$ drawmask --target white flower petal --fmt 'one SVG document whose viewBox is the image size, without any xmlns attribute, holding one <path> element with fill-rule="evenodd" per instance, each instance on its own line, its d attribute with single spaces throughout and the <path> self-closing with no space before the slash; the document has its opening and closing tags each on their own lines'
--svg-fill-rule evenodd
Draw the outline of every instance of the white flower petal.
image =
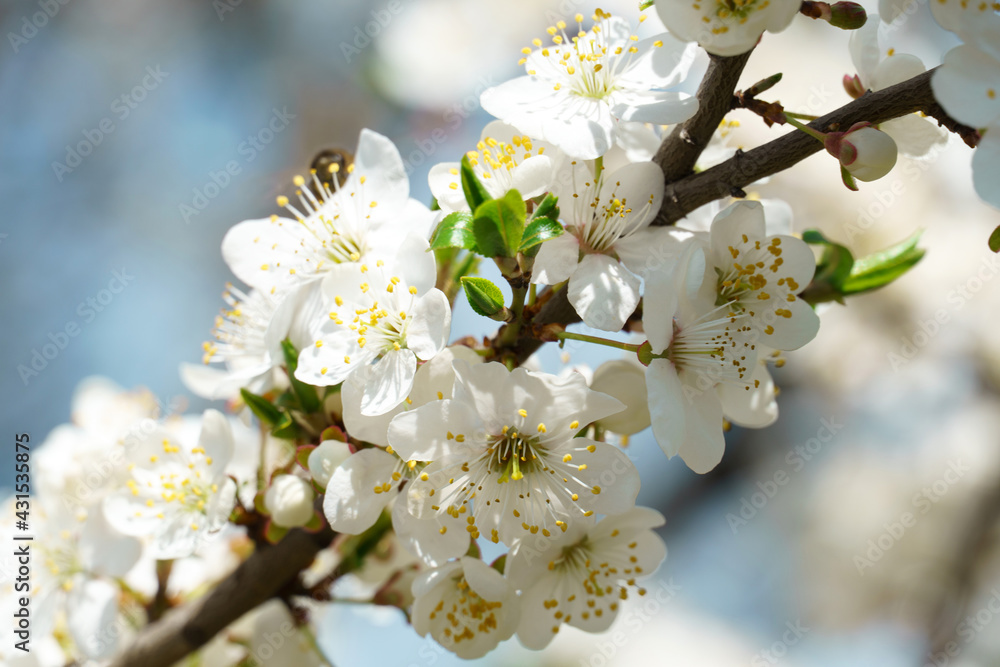
<svg viewBox="0 0 1000 667">
<path fill-rule="evenodd" d="M 110 657 L 114 652 L 117 642 L 111 640 L 119 635 L 115 626 L 117 610 L 118 588 L 101 579 L 89 579 L 79 582 L 70 592 L 66 604 L 67 626 L 76 646 L 89 658 L 98 660 Z"/>
<path fill-rule="evenodd" d="M 894 140 L 900 154 L 913 158 L 922 158 L 937 154 L 932 152 L 937 147 L 947 144 L 949 136 L 947 131 L 940 127 L 933 121 L 915 114 L 911 114 L 884 122 L 878 127 Z"/>
<path fill-rule="evenodd" d="M 213 477 L 221 474 L 232 458 L 234 447 L 232 429 L 228 420 L 221 412 L 210 408 L 203 413 L 202 424 L 198 442 L 198 446 L 204 450 L 206 456 L 212 459 L 207 468 Z"/>
<path fill-rule="evenodd" d="M 573 452 L 573 463 L 586 464 L 586 468 L 577 472 L 577 476 L 589 489 L 586 507 L 600 514 L 618 514 L 626 511 L 635 505 L 640 486 L 639 474 L 626 453 L 612 445 L 591 441 L 585 438 L 575 438 L 574 443 L 577 447 Z M 594 446 L 593 453 L 585 448 Z"/>
<path fill-rule="evenodd" d="M 679 454 L 686 430 L 686 412 L 682 385 L 672 363 L 664 359 L 653 359 L 646 372 L 647 391 L 649 399 L 649 408 L 654 436 L 661 448 L 669 458 Z"/>
<path fill-rule="evenodd" d="M 402 159 L 397 148 L 389 138 L 366 128 L 361 131 L 354 159 L 354 167 L 351 178 L 364 178 L 363 189 L 366 201 L 376 201 L 379 207 L 394 208 L 403 206 L 409 196 L 409 182 Z"/>
<path fill-rule="evenodd" d="M 431 566 L 442 565 L 451 559 L 460 557 L 468 552 L 471 537 L 465 528 L 467 524 L 462 516 L 457 517 L 445 512 L 430 518 L 419 519 L 409 512 L 406 499 L 397 499 L 392 510 L 393 527 L 400 543 L 411 553 Z"/>
<path fill-rule="evenodd" d="M 769 347 L 782 350 L 794 350 L 801 347 L 813 339 L 818 332 L 820 321 L 818 316 L 809 304 L 798 298 L 792 302 L 784 302 L 778 305 L 792 314 L 788 317 L 777 316 L 771 311 L 765 313 L 774 330 L 769 334 L 766 329 L 760 340 Z"/>
<path fill-rule="evenodd" d="M 565 233 L 542 243 L 541 247 L 536 257 L 532 277 L 532 283 L 547 285 L 556 285 L 569 279 L 579 262 L 579 243 L 576 237 L 569 233 Z"/>
<path fill-rule="evenodd" d="M 589 326 L 607 331 L 619 331 L 639 303 L 640 280 L 618 261 L 605 255 L 595 254 L 588 254 L 583 259 L 570 278 L 567 295 L 571 303 L 584 322 Z"/>
<path fill-rule="evenodd" d="M 882 57 L 882 53 L 879 46 L 878 35 L 880 23 L 877 18 L 870 15 L 864 26 L 851 32 L 849 40 L 849 50 L 852 62 L 863 85 L 867 88 L 873 88 L 872 81 L 876 70 Z"/>
<path fill-rule="evenodd" d="M 336 440 L 324 440 L 314 449 L 310 453 L 307 460 L 308 469 L 314 480 L 322 487 L 326 487 L 335 470 L 352 455 L 350 447 L 347 443 Z"/>
<path fill-rule="evenodd" d="M 728 420 L 740 426 L 755 428 L 762 428 L 776 422 L 778 415 L 775 386 L 765 364 L 758 363 L 754 373 L 749 379 L 749 388 L 727 383 L 720 384 L 715 390 L 721 402 L 723 413 Z M 755 381 L 759 383 L 755 387 Z"/>
<path fill-rule="evenodd" d="M 403 279 L 408 287 L 415 287 L 419 295 L 425 294 L 434 287 L 437 275 L 434 254 L 429 251 L 429 243 L 425 238 L 412 234 L 404 239 L 400 246 L 392 266 L 392 270 L 397 272 L 396 275 Z"/>
<path fill-rule="evenodd" d="M 936 99 L 953 118 L 972 127 L 985 127 L 1000 117 L 1000 95 L 989 96 L 988 90 L 1000 91 L 1000 62 L 983 52 L 969 45 L 959 45 L 947 53 L 940 68 L 936 70 L 931 80 L 931 85 Z"/>
<path fill-rule="evenodd" d="M 509 593 L 509 585 L 501 574 L 478 558 L 463 556 L 461 560 L 466 579 L 471 589 L 485 600 L 495 601 L 504 599 Z"/>
<path fill-rule="evenodd" d="M 327 485 L 323 505 L 323 511 L 333 530 L 347 534 L 360 534 L 373 525 L 383 509 L 397 494 L 392 478 L 398 459 L 385 451 L 373 448 L 360 451 L 351 456 L 335 470 Z M 390 491 L 373 492 L 376 487 L 381 488 L 388 483 L 394 486 Z"/>
<path fill-rule="evenodd" d="M 375 364 L 371 374 L 371 382 L 365 387 L 361 402 L 361 414 L 369 416 L 383 414 L 391 410 L 404 401 L 411 389 L 417 364 L 416 355 L 409 349 L 387 351 Z"/>
<path fill-rule="evenodd" d="M 448 451 L 457 446 L 453 439 L 447 437 L 448 432 L 455 434 L 473 434 L 482 429 L 482 425 L 476 413 L 463 401 L 443 400 L 429 403 L 414 410 L 407 411 L 395 417 L 389 425 L 388 434 L 389 443 L 403 460 L 432 461 L 439 459 Z"/>
<path fill-rule="evenodd" d="M 983 137 L 973 155 L 972 161 L 974 186 L 978 195 L 985 201 L 996 208 L 1000 208 L 1000 188 L 996 187 L 1000 179 L 1000 121 L 989 128 Z"/>
<path fill-rule="evenodd" d="M 679 451 L 680 457 L 691 470 L 700 474 L 708 473 L 721 461 L 725 446 L 722 406 L 716 394 L 712 390 L 696 393 L 689 390 L 684 402 L 687 412 L 684 439 Z"/>
<path fill-rule="evenodd" d="M 461 186 L 460 163 L 456 162 L 437 163 L 430 169 L 428 177 L 429 188 L 443 211 L 450 212 L 468 210 L 468 205 L 465 199 L 463 190 Z"/>
<path fill-rule="evenodd" d="M 520 192 L 522 198 L 527 199 L 537 196 L 548 190 L 551 184 L 553 176 L 553 162 L 547 155 L 535 155 L 523 161 L 512 170 L 512 187 Z"/>
<path fill-rule="evenodd" d="M 880 90 L 908 80 L 923 73 L 926 69 L 921 60 L 915 56 L 908 54 L 898 54 L 882 59 L 873 73 L 871 86 L 873 90 Z"/>
<path fill-rule="evenodd" d="M 138 561 L 142 552 L 142 544 L 136 539 L 119 532 L 108 523 L 102 510 L 89 513 L 80 535 L 78 549 L 80 563 L 89 573 L 114 577 L 124 577 Z"/>
<path fill-rule="evenodd" d="M 611 107 L 611 115 L 623 122 L 635 122 L 671 125 L 683 122 L 690 118 L 697 112 L 699 105 L 697 98 L 685 93 L 662 91 L 645 91 L 641 93 L 621 93 L 616 96 L 616 104 Z"/>
<path fill-rule="evenodd" d="M 410 313 L 411 321 L 407 330 L 406 344 L 421 360 L 429 360 L 443 349 L 450 333 L 451 315 L 451 308 L 447 298 L 444 293 L 437 289 L 432 289 L 418 299 Z"/>
</svg>

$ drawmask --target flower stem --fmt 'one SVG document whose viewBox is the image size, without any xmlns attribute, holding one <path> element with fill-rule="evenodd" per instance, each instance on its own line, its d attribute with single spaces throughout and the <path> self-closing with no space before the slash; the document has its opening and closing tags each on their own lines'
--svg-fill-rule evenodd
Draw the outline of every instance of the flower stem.
<svg viewBox="0 0 1000 667">
<path fill-rule="evenodd" d="M 794 118 L 794 114 L 790 114 L 786 112 L 785 115 L 787 123 L 793 126 L 825 144 L 825 134 L 807 126 Z"/>
<path fill-rule="evenodd" d="M 819 118 L 818 116 L 806 114 L 791 112 L 786 110 L 784 112 L 785 116 L 797 119 L 804 120 L 813 121 Z"/>
<path fill-rule="evenodd" d="M 513 318 L 511 322 L 505 328 L 499 341 L 500 345 L 504 347 L 513 345 L 517 340 L 523 321 L 523 311 L 527 289 L 523 287 L 514 287 L 512 290 L 512 302 L 510 308 Z"/>
<path fill-rule="evenodd" d="M 557 337 L 562 341 L 568 339 L 592 343 L 632 352 L 638 352 L 639 345 L 625 343 L 608 339 L 582 334 L 573 333 L 564 331 L 557 334 Z"/>
<path fill-rule="evenodd" d="M 537 296 L 536 291 L 536 283 L 530 284 L 527 300 L 527 306 L 532 306 L 535 304 Z"/>
</svg>

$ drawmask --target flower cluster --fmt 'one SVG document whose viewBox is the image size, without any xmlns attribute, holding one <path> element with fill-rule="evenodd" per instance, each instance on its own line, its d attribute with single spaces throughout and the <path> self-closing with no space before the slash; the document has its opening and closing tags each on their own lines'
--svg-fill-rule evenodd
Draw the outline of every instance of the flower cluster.
<svg viewBox="0 0 1000 667">
<path fill-rule="evenodd" d="M 764 428 L 779 417 L 771 366 L 817 337 L 820 321 L 813 306 L 886 285 L 921 260 L 914 240 L 860 260 L 816 231 L 793 235 L 789 205 L 723 186 L 719 198 L 675 225 L 664 225 L 663 211 L 675 201 L 648 146 L 697 112 L 699 101 L 680 91 L 700 44 L 715 56 L 739 55 L 788 24 L 802 3 L 783 0 L 656 1 L 656 9 L 671 31 L 640 38 L 626 21 L 601 10 L 572 30 L 561 20 L 522 52 L 526 74 L 482 92 L 482 107 L 495 116 L 467 154 L 429 170 L 432 207 L 413 200 L 403 159 L 390 138 L 363 129 L 354 153 L 294 178 L 294 195 L 276 198 L 281 213 L 237 224 L 224 236 L 221 255 L 245 288 L 229 285 L 201 365 L 183 364 L 180 375 L 194 394 L 226 403 L 236 417 L 211 408 L 197 418 L 160 414 L 144 395 L 94 384 L 80 394 L 87 407 L 39 450 L 47 484 L 35 500 L 46 508 L 43 596 L 65 627 L 44 625 L 35 632 L 60 637 L 73 661 L 112 656 L 118 641 L 92 641 L 124 614 L 143 618 L 217 580 L 255 548 L 307 531 L 327 545 L 282 600 L 308 592 L 312 601 L 348 597 L 342 589 L 362 590 L 357 601 L 403 609 L 414 628 L 464 659 L 480 657 L 514 635 L 527 647 L 542 650 L 565 625 L 589 632 L 604 632 L 666 558 L 659 511 L 636 506 L 641 477 L 624 445 L 647 427 L 664 453 L 703 475 L 721 463 L 728 427 Z M 941 105 L 984 137 L 974 159 L 977 187 L 990 202 L 1000 140 L 1000 66 L 995 43 L 996 12 L 940 0 L 934 14 L 966 42 L 949 53 L 932 81 Z M 902 154 L 925 157 L 946 135 L 919 115 L 820 131 L 769 105 L 768 122 L 786 121 L 819 140 L 840 162 L 845 184 L 882 178 Z M 850 39 L 856 72 L 844 85 L 856 98 L 922 74 L 924 65 L 911 56 L 881 54 L 875 24 Z M 597 368 L 546 373 L 527 362 L 538 346 L 570 341 L 614 348 L 626 354 Z M 304 624 L 308 608 L 262 610 L 245 622 L 265 629 L 294 617 L 297 640 L 287 643 L 282 664 L 316 664 L 315 642 Z M 452 310 L 462 292 L 474 313 L 503 324 L 494 335 L 479 339 L 452 333 Z M 246 664 L 253 637 L 207 646 L 205 664 Z M 696 171 L 721 161 L 734 151 L 722 141 L 738 123 L 726 121 Z M 487 563 L 484 548 L 500 555 Z"/>
</svg>

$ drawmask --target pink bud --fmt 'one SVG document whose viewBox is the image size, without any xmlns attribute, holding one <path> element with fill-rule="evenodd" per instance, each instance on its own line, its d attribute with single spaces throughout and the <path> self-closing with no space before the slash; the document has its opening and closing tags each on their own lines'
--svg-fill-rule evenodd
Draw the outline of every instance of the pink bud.
<svg viewBox="0 0 1000 667">
<path fill-rule="evenodd" d="M 845 91 L 854 99 L 860 98 L 866 92 L 866 88 L 861 82 L 858 76 L 844 75 L 843 80 L 842 80 Z"/>
<path fill-rule="evenodd" d="M 853 129 L 832 141 L 828 138 L 827 150 L 838 158 L 843 166 L 856 179 L 867 182 L 876 180 L 886 175 L 895 165 L 897 157 L 897 146 L 890 136 L 874 127 L 865 125 L 857 129 Z"/>
</svg>

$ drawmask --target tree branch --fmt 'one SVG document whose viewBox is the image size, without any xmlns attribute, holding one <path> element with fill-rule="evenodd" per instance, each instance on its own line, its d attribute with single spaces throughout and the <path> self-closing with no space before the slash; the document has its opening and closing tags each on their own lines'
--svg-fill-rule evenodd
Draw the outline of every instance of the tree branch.
<svg viewBox="0 0 1000 667">
<path fill-rule="evenodd" d="M 788 168 L 824 148 L 817 140 L 800 131 L 796 130 L 747 152 L 738 151 L 734 157 L 727 161 L 673 183 L 668 179 L 661 209 L 653 224 L 660 225 L 672 224 L 700 206 L 729 195 L 732 191 Z M 932 70 L 897 85 L 867 94 L 809 124 L 813 128 L 822 131 L 845 129 L 860 121 L 879 123 L 911 113 L 921 111 L 935 118 L 944 126 L 954 131 L 969 130 L 948 117 L 936 103 L 930 85 Z M 832 166 L 831 186 L 835 186 L 839 180 Z"/>
<path fill-rule="evenodd" d="M 662 143 L 653 159 L 663 170 L 666 183 L 671 183 L 685 177 L 693 171 L 696 162 L 726 114 L 731 110 L 732 97 L 741 74 L 752 52 L 752 50 L 740 55 L 728 57 L 711 55 L 708 68 L 697 92 L 699 108 L 693 117 L 675 127 Z"/>
<path fill-rule="evenodd" d="M 261 547 L 205 596 L 167 613 L 161 620 L 146 627 L 127 648 L 114 659 L 110 667 L 169 667 L 201 647 L 239 617 L 274 597 L 297 578 L 300 572 L 310 565 L 318 552 L 332 541 L 334 533 L 328 528 L 314 535 L 301 529 L 292 530 L 277 545 Z"/>
<path fill-rule="evenodd" d="M 691 174 L 692 167 L 730 106 L 733 92 L 748 55 L 730 58 L 713 58 L 699 91 L 700 111 L 666 138 L 654 158 L 663 169 L 667 186 L 663 206 L 654 224 L 671 224 L 699 206 L 729 195 L 731 191 L 788 168 L 822 148 L 818 141 L 797 130 L 698 174 Z M 129 647 L 112 662 L 110 667 L 168 667 L 199 648 L 239 617 L 290 587 L 321 549 L 329 545 L 335 535 L 328 529 L 315 535 L 294 529 L 278 545 L 261 547 L 207 595 L 166 614 L 161 620 L 146 627 Z M 960 133 L 966 129 L 945 116 L 934 100 L 930 85 L 931 71 L 905 82 L 864 96 L 810 124 L 821 131 L 845 127 L 860 121 L 881 122 L 920 110 L 940 120 L 944 126 Z M 532 319 L 531 325 L 508 350 L 522 362 L 544 342 L 532 337 L 546 325 L 567 325 L 581 320 L 566 298 L 566 288 L 550 297 Z"/>
</svg>

